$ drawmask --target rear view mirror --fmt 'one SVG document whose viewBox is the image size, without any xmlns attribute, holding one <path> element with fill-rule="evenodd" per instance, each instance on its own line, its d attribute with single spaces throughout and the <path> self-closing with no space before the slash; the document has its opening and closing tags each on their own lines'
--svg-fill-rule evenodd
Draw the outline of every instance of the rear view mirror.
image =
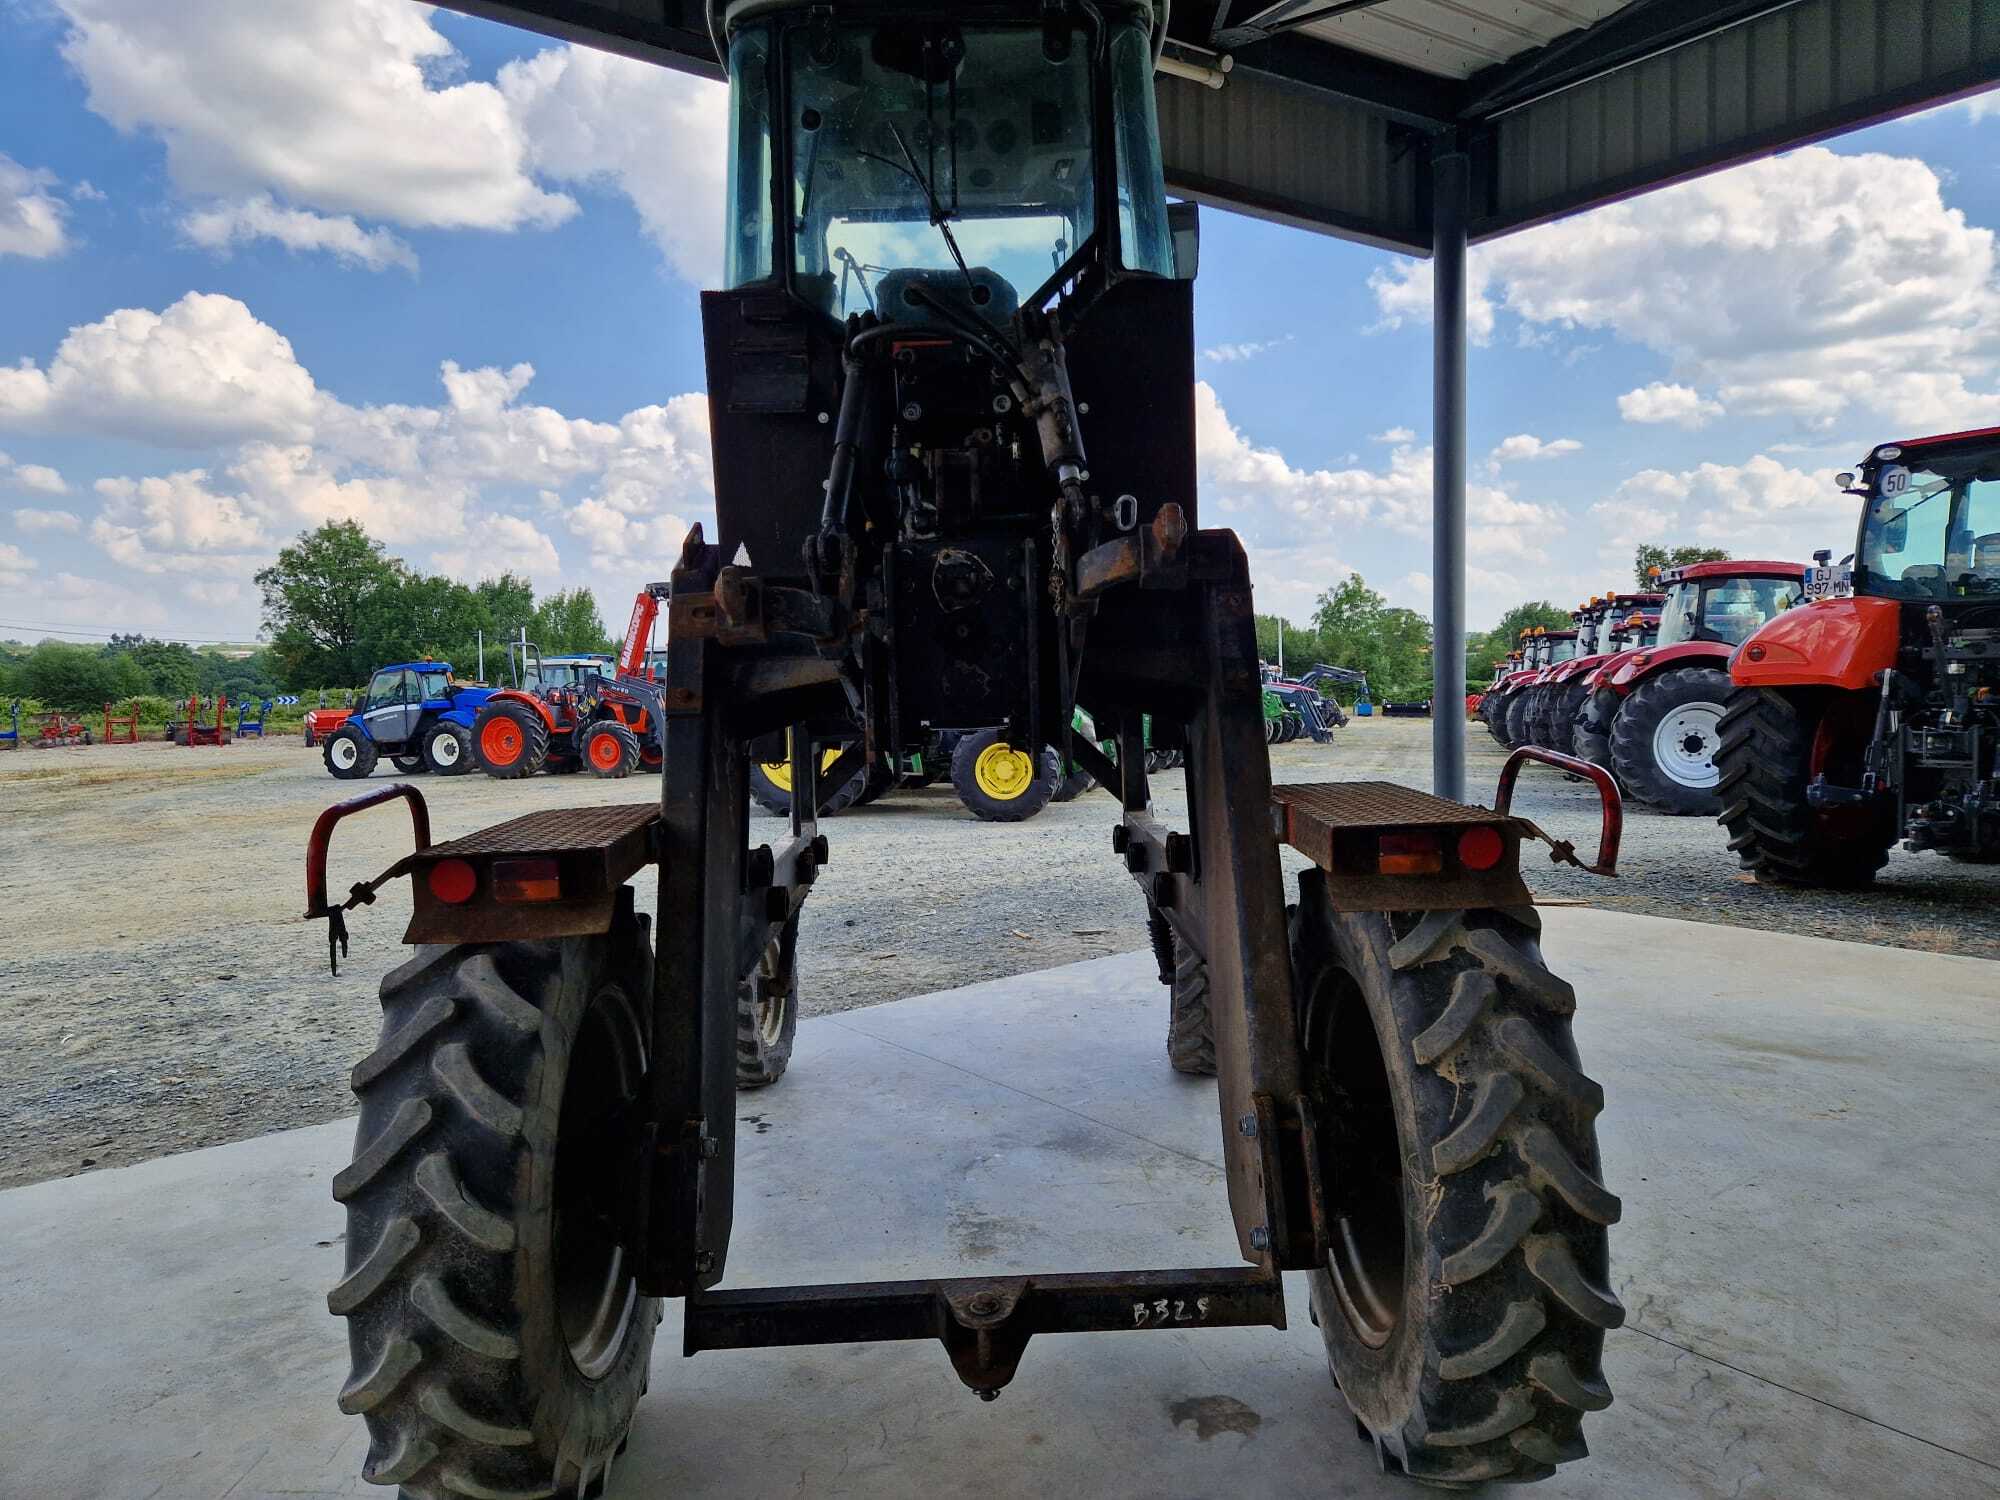
<svg viewBox="0 0 2000 1500">
<path fill-rule="evenodd" d="M 1198 273 L 1200 232 L 1199 223 L 1199 205 L 1193 202 L 1172 202 L 1167 207 L 1168 224 L 1171 235 L 1175 280 L 1193 281 Z"/>
</svg>

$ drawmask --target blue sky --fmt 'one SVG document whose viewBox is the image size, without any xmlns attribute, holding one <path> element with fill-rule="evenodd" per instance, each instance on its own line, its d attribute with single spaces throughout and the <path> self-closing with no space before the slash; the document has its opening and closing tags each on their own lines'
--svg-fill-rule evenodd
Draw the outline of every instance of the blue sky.
<svg viewBox="0 0 2000 1500">
<path fill-rule="evenodd" d="M 0 0 L 0 637 L 136 629 L 197 639 L 246 639 L 258 626 L 252 575 L 294 533 L 331 515 L 356 515 L 410 562 L 471 577 L 512 566 L 545 587 L 593 585 L 614 625 L 635 582 L 658 575 L 688 523 L 711 514 L 696 290 L 718 276 L 721 114 L 718 87 L 398 0 Z M 1636 540 L 1713 542 L 1748 556 L 1846 549 L 1852 513 L 1826 477 L 1884 438 L 2000 420 L 2000 97 L 1988 96 L 1508 239 L 1476 252 L 1471 402 L 1473 625 L 1528 597 L 1568 602 L 1624 577 Z M 1428 609 L 1428 267 L 1377 251 L 1208 210 L 1197 305 L 1203 517 L 1245 534 L 1263 607 L 1303 619 L 1319 591 L 1356 569 L 1398 602 Z"/>
</svg>

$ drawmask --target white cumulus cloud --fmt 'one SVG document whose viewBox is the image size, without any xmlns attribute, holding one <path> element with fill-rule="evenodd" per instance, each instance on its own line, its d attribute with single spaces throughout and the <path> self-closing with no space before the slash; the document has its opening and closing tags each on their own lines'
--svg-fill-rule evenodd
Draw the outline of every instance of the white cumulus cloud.
<svg viewBox="0 0 2000 1500">
<path fill-rule="evenodd" d="M 696 286 L 720 285 L 727 148 L 726 89 L 719 83 L 592 49 L 564 47 L 503 67 L 497 83 L 527 148 L 529 165 L 546 178 L 582 186 L 596 184 L 615 189 L 631 201 L 647 234 L 676 272 Z"/>
<path fill-rule="evenodd" d="M 37 534 L 56 532 L 75 533 L 81 529 L 80 517 L 68 510 L 23 507 L 13 511 L 13 524 L 24 533 Z"/>
<path fill-rule="evenodd" d="M 311 376 L 298 364 L 288 340 L 255 318 L 243 303 L 227 296 L 191 292 L 162 312 L 129 307 L 70 330 L 45 369 L 28 359 L 12 367 L 0 366 L 0 430 L 94 432 L 170 447 L 193 447 L 248 438 L 301 435 L 309 431 L 317 395 Z"/>
<path fill-rule="evenodd" d="M 15 255 L 30 259 L 48 259 L 61 254 L 70 246 L 66 230 L 67 207 L 51 190 L 56 182 L 54 175 L 44 170 L 27 168 L 6 154 L 0 152 L 0 256 Z"/>
<path fill-rule="evenodd" d="M 1492 451 L 1488 459 L 1494 467 L 1514 462 L 1530 462 L 1560 458 L 1581 450 L 1582 444 L 1577 440 L 1566 438 L 1544 440 L 1535 435 L 1522 433 L 1506 437 Z"/>
<path fill-rule="evenodd" d="M 1692 387 L 1666 382 L 1653 382 L 1618 396 L 1617 404 L 1621 419 L 1636 424 L 1671 424 L 1696 430 L 1725 413 L 1720 402 L 1704 397 Z"/>
<path fill-rule="evenodd" d="M 1468 271 L 1472 329 L 1487 337 L 1503 312 L 1530 330 L 1606 330 L 1660 354 L 1671 367 L 1672 386 L 1707 392 L 1733 415 L 1786 417 L 1817 431 L 1865 417 L 1937 428 L 1975 419 L 2000 399 L 2000 287 L 1993 234 L 1947 204 L 1938 172 L 1921 160 L 1876 153 L 1846 155 L 1810 147 L 1695 180 L 1493 242 L 1474 250 Z M 1429 266 L 1405 262 L 1372 278 L 1384 320 L 1429 317 Z"/>
<path fill-rule="evenodd" d="M 70 23 L 62 53 L 85 83 L 90 108 L 122 131 L 154 134 L 166 147 L 168 171 L 179 190 L 198 199 L 238 198 L 275 192 L 296 205 L 416 227 L 507 229 L 558 222 L 576 211 L 570 198 L 545 191 L 526 170 L 527 140 L 498 88 L 485 82 L 447 80 L 462 63 L 423 7 L 399 0 L 55 0 Z"/>
<path fill-rule="evenodd" d="M 324 215 L 309 210 L 279 207 L 267 193 L 191 212 L 182 219 L 182 229 L 197 246 L 226 252 L 238 244 L 269 238 L 296 252 L 325 251 L 345 263 L 376 271 L 395 266 L 414 272 L 418 260 L 409 245 L 387 229 L 365 230 L 353 217 Z"/>
</svg>

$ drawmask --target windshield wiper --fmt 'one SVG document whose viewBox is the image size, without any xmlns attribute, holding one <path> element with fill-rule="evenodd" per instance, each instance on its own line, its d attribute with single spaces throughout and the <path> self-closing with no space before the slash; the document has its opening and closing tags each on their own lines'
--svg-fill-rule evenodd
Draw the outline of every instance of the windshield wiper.
<svg viewBox="0 0 2000 1500">
<path fill-rule="evenodd" d="M 905 158 L 908 174 L 924 193 L 927 201 L 931 224 L 939 230 L 966 284 L 969 297 L 976 301 L 976 287 L 966 262 L 951 231 L 949 221 L 953 214 L 944 208 L 931 183 L 922 172 L 901 132 L 892 120 L 887 127 Z M 948 128 L 955 128 L 955 119 L 949 123 Z"/>
</svg>

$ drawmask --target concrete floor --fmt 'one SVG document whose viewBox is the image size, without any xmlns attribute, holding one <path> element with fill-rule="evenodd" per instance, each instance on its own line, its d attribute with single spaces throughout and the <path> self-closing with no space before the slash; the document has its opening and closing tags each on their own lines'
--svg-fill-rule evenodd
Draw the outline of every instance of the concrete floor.
<svg viewBox="0 0 2000 1500">
<path fill-rule="evenodd" d="M 1612 1242 L 1615 1280 L 1632 1316 L 1606 1349 L 1616 1404 L 1586 1427 L 1594 1455 L 1535 1492 L 1550 1497 L 2000 1496 L 2000 1131 L 1993 1106 L 2000 1059 L 2000 964 L 1593 911 L 1546 911 L 1551 964 L 1578 985 L 1580 1048 L 1610 1098 L 1601 1123 L 1607 1179 L 1627 1205 Z M 1177 1078 L 1159 1053 L 1165 1002 L 1145 957 L 1132 954 L 806 1022 L 788 1079 L 742 1104 L 744 1152 L 731 1283 L 1229 1263 L 1213 1086 Z M 351 1125 L 337 1123 L 0 1193 L 0 1498 L 361 1495 L 362 1426 L 333 1410 L 347 1351 L 322 1295 L 339 1274 L 341 1219 L 327 1181 L 347 1156 Z M 1306 1497 L 1416 1493 L 1378 1475 L 1331 1390 L 1295 1277 L 1291 1329 L 1037 1339 L 1015 1385 L 989 1406 L 960 1388 L 935 1344 L 722 1353 L 682 1361 L 671 1314 L 614 1496 Z"/>
</svg>

